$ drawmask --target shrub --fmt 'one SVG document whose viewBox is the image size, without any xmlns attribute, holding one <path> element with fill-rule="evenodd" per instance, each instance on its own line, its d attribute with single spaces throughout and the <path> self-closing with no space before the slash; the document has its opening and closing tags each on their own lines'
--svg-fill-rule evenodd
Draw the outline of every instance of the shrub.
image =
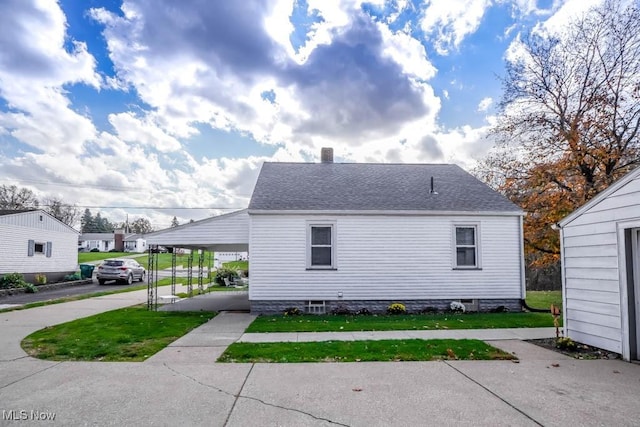
<svg viewBox="0 0 640 427">
<path fill-rule="evenodd" d="M 224 268 L 220 268 L 215 272 L 214 281 L 215 283 L 221 286 L 225 286 L 224 278 L 226 278 L 230 280 L 234 280 L 239 277 L 238 276 L 237 271 L 226 268 L 222 267 Z"/>
<path fill-rule="evenodd" d="M 508 308 L 502 305 L 497 307 L 496 307 L 490 311 L 493 313 L 501 313 L 508 312 L 509 310 Z"/>
<path fill-rule="evenodd" d="M 433 314 L 438 312 L 439 311 L 438 308 L 434 307 L 426 306 L 428 307 L 424 307 L 420 312 L 420 314 Z"/>
<path fill-rule="evenodd" d="M 462 303 L 456 301 L 452 301 L 450 305 L 450 310 L 455 313 L 464 313 L 466 308 Z"/>
<path fill-rule="evenodd" d="M 391 303 L 387 308 L 387 313 L 390 314 L 405 314 L 406 312 L 406 308 L 404 304 L 398 303 Z"/>
<path fill-rule="evenodd" d="M 6 273 L 0 280 L 0 288 L 4 289 L 19 288 L 23 287 L 26 283 L 22 274 L 18 273 Z"/>
<path fill-rule="evenodd" d="M 89 251 L 91 252 L 100 252 L 100 250 L 98 248 L 94 248 Z"/>
<path fill-rule="evenodd" d="M 371 312 L 366 308 L 361 308 L 354 313 L 357 315 L 371 315 Z"/>
<path fill-rule="evenodd" d="M 350 315 L 353 313 L 352 312 L 348 307 L 343 304 L 340 304 L 331 310 L 331 314 L 336 315 Z"/>
<path fill-rule="evenodd" d="M 79 272 L 75 272 L 75 273 L 64 276 L 63 280 L 66 281 L 72 281 L 81 280 L 81 275 Z"/>
<path fill-rule="evenodd" d="M 564 350 L 573 351 L 577 349 L 577 343 L 570 338 L 568 337 L 562 337 L 556 339 L 556 348 Z"/>
<path fill-rule="evenodd" d="M 116 252 L 120 252 L 118 250 L 114 248 L 114 249 L 109 250 L 108 252 L 112 253 Z"/>
<path fill-rule="evenodd" d="M 24 285 L 22 286 L 25 290 L 25 293 L 36 293 L 38 292 L 38 288 L 33 284 L 31 283 L 24 283 Z"/>
<path fill-rule="evenodd" d="M 300 310 L 296 307 L 288 307 L 290 308 L 286 308 L 283 313 L 286 316 L 297 316 L 302 314 L 301 310 Z"/>
<path fill-rule="evenodd" d="M 47 283 L 47 279 L 46 275 L 42 273 L 39 273 L 35 275 L 35 280 L 38 285 L 43 285 Z"/>
</svg>

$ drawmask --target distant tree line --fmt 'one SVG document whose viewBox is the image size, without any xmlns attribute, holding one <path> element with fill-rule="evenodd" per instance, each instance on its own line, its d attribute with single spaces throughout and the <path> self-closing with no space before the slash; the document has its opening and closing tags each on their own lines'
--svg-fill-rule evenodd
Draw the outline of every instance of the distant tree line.
<svg viewBox="0 0 640 427">
<path fill-rule="evenodd" d="M 110 233 L 117 229 L 124 229 L 126 233 L 146 234 L 155 230 L 147 218 L 139 218 L 131 222 L 112 223 L 109 219 L 102 217 L 99 212 L 94 215 L 87 208 L 82 215 L 77 206 L 66 203 L 55 197 L 46 197 L 41 200 L 38 199 L 34 192 L 26 188 L 20 188 L 14 185 L 0 185 L 0 209 L 7 210 L 41 209 L 62 222 L 72 227 L 76 227 L 80 219 L 80 232 L 85 233 Z M 174 216 L 174 220 L 177 226 L 177 220 Z"/>
</svg>

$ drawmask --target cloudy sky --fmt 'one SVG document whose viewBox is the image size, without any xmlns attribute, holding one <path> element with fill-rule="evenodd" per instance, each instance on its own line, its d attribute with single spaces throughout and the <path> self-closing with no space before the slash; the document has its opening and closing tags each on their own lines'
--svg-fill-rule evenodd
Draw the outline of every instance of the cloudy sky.
<svg viewBox="0 0 640 427">
<path fill-rule="evenodd" d="M 0 183 L 31 188 L 39 197 L 53 196 L 109 218 L 113 223 L 147 216 L 156 228 L 167 228 L 174 214 L 181 223 L 247 206 L 262 161 L 318 161 L 321 146 L 332 146 L 338 162 L 455 163 L 470 170 L 492 145 L 486 136 L 501 96 L 500 76 L 504 75 L 504 59 L 520 35 L 536 27 L 560 28 L 571 17 L 599 0 L 370 0 L 240 0 L 0 0 Z"/>
</svg>

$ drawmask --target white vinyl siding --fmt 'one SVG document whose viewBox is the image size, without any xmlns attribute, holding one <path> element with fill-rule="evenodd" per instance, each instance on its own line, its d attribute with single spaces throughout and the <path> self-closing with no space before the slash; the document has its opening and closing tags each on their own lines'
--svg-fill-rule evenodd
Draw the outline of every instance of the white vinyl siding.
<svg viewBox="0 0 640 427">
<path fill-rule="evenodd" d="M 580 342 L 618 353 L 623 353 L 623 336 L 621 312 L 620 253 L 618 229 L 617 223 L 636 219 L 640 221 L 640 177 L 631 180 L 582 212 L 563 227 L 562 232 L 563 262 L 563 280 L 565 304 L 565 329 L 566 335 Z"/>
<path fill-rule="evenodd" d="M 401 299 L 522 298 L 520 216 L 435 216 L 349 215 L 326 216 L 300 215 L 259 215 L 251 215 L 251 273 L 250 300 L 284 300 L 288 299 L 325 300 L 338 299 L 339 292 L 345 300 Z M 336 271 L 307 270 L 307 224 L 328 224 L 335 224 L 335 257 L 338 267 Z M 454 224 L 470 224 L 482 225 L 477 229 L 482 246 L 482 270 L 472 269 L 452 270 L 455 248 L 451 231 Z"/>
<path fill-rule="evenodd" d="M 72 230 L 60 231 L 43 230 L 0 223 L 0 263 L 0 275 L 13 272 L 24 273 L 53 272 L 71 272 L 77 270 L 77 250 L 78 234 Z M 43 244 L 44 253 L 35 253 L 36 242 Z M 33 256 L 29 256 L 29 240 L 33 241 Z"/>
</svg>

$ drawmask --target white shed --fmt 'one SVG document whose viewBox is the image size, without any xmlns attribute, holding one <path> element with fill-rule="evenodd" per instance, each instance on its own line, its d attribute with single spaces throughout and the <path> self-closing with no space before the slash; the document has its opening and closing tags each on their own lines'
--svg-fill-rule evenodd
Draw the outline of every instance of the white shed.
<svg viewBox="0 0 640 427">
<path fill-rule="evenodd" d="M 625 360 L 638 360 L 640 356 L 640 168 L 636 168 L 558 223 L 561 233 L 561 244 L 564 323 L 565 335 L 579 342 L 622 354 Z"/>
<path fill-rule="evenodd" d="M 26 280 L 31 281 L 36 273 L 44 273 L 50 281 L 76 271 L 78 266 L 77 258 L 78 232 L 42 210 L 1 210 L 0 216 L 0 275 L 16 272 L 24 275 Z"/>
</svg>

